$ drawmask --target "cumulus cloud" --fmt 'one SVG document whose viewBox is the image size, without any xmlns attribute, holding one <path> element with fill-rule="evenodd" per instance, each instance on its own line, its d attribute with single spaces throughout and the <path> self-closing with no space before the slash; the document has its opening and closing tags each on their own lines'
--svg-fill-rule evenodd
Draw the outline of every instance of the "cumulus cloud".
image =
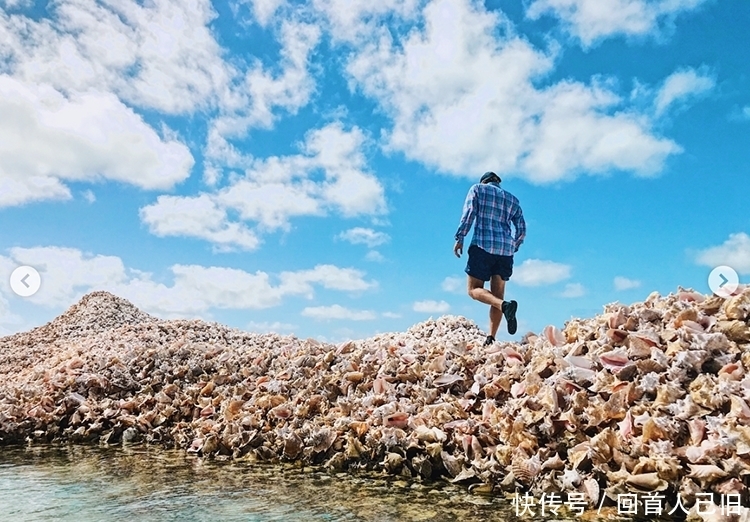
<svg viewBox="0 0 750 522">
<path fill-rule="evenodd" d="M 412 307 L 415 312 L 423 313 L 438 314 L 442 314 L 446 313 L 450 310 L 450 306 L 447 302 L 443 300 L 439 301 L 431 300 L 425 300 L 421 301 L 414 302 Z"/>
<path fill-rule="evenodd" d="M 2 5 L 9 9 L 29 7 L 33 4 L 33 0 L 0 0 L 0 5 Z"/>
<path fill-rule="evenodd" d="M 417 15 L 421 0 L 380 0 L 376 2 L 369 0 L 312 0 L 312 6 L 323 15 L 327 28 L 335 40 L 355 42 L 380 29 L 383 19 L 388 17 L 402 19 L 410 19 Z"/>
<path fill-rule="evenodd" d="M 750 274 L 750 235 L 741 231 L 740 233 L 730 234 L 729 238 L 722 244 L 708 248 L 699 252 L 695 259 L 698 264 L 710 267 L 714 267 L 723 265 L 731 267 L 741 274 Z"/>
<path fill-rule="evenodd" d="M 293 332 L 297 327 L 297 325 L 275 321 L 274 322 L 264 321 L 260 322 L 252 321 L 246 327 L 248 331 L 259 333 L 276 333 L 280 334 Z"/>
<path fill-rule="evenodd" d="M 465 291 L 466 287 L 466 280 L 463 278 L 452 276 L 448 276 L 441 282 L 441 287 L 444 291 L 454 293 L 461 293 Z"/>
<path fill-rule="evenodd" d="M 535 259 L 527 259 L 519 266 L 514 271 L 512 280 L 522 286 L 534 287 L 554 284 L 569 278 L 572 270 L 572 266 L 550 261 Z"/>
<path fill-rule="evenodd" d="M 627 278 L 622 276 L 616 276 L 613 281 L 614 287 L 616 291 L 623 291 L 638 288 L 642 285 L 641 281 Z"/>
<path fill-rule="evenodd" d="M 340 268 L 334 265 L 324 264 L 311 269 L 291 272 L 282 272 L 280 276 L 281 282 L 280 289 L 287 293 L 304 294 L 311 298 L 313 297 L 313 291 L 312 284 L 318 284 L 327 289 L 352 292 L 360 292 L 376 287 L 376 282 L 363 280 L 364 272 L 351 268 Z"/>
<path fill-rule="evenodd" d="M 17 314 L 12 313 L 9 303 L 2 293 L 0 293 L 0 336 L 12 334 L 19 325 L 23 324 L 23 318 Z"/>
<path fill-rule="evenodd" d="M 282 6 L 286 4 L 286 0 L 243 0 L 243 3 L 250 3 L 253 11 L 254 16 L 260 25 L 264 26 L 268 25 L 272 17 Z"/>
<path fill-rule="evenodd" d="M 248 229 L 244 224 L 236 222 L 230 222 L 225 209 L 220 207 L 210 196 L 204 194 L 197 197 L 159 196 L 154 204 L 142 208 L 140 212 L 141 219 L 149 228 L 152 233 L 160 237 L 171 236 L 191 236 L 212 242 L 218 250 L 238 248 L 245 250 L 253 250 L 259 246 L 260 241 L 254 232 Z"/>
<path fill-rule="evenodd" d="M 381 263 L 385 261 L 385 258 L 379 251 L 375 250 L 371 250 L 365 255 L 365 259 L 368 261 Z"/>
<path fill-rule="evenodd" d="M 353 244 L 364 244 L 371 248 L 378 246 L 390 241 L 390 236 L 386 233 L 373 230 L 374 229 L 359 227 L 354 227 L 356 228 L 349 229 L 337 235 L 337 239 L 343 240 Z"/>
<path fill-rule="evenodd" d="M 657 115 L 661 115 L 671 106 L 679 102 L 705 93 L 711 90 L 715 85 L 715 79 L 704 72 L 700 72 L 693 69 L 685 69 L 671 74 L 664 82 L 655 99 L 655 108 Z"/>
<path fill-rule="evenodd" d="M 211 25 L 217 16 L 210 0 L 177 0 L 102 2 L 95 0 L 77 0 L 72 2 L 52 2 L 41 17 L 0 12 L 0 51 L 4 73 L 31 89 L 40 86 L 69 98 L 102 97 L 121 100 L 130 107 L 174 115 L 194 114 L 200 110 L 208 115 L 209 138 L 203 151 L 207 181 L 217 182 L 226 166 L 234 167 L 231 152 L 237 152 L 226 139 L 245 135 L 250 128 L 267 128 L 273 125 L 280 111 L 293 113 L 308 103 L 316 88 L 309 57 L 321 38 L 319 26 L 291 17 L 272 30 L 280 45 L 279 56 L 250 59 L 246 62 L 224 60 L 226 52 L 214 37 Z M 26 180 L 27 191 L 65 198 L 65 187 L 46 178 Z M 255 13 L 265 20 L 273 15 L 280 3 L 276 0 L 254 0 Z M 24 188 L 16 183 L 13 188 L 18 193 Z M 87 115 L 89 107 L 85 105 L 80 112 Z M 150 137 L 146 136 L 140 139 L 148 145 Z M 181 163 L 176 163 L 175 171 L 180 173 Z"/>
<path fill-rule="evenodd" d="M 365 135 L 356 127 L 347 132 L 340 123 L 332 123 L 322 128 L 311 131 L 302 145 L 303 153 L 254 161 L 245 174 L 219 190 L 192 196 L 161 196 L 156 202 L 141 209 L 141 218 L 154 234 L 194 237 L 210 241 L 219 247 L 251 250 L 259 244 L 246 223 L 251 223 L 264 232 L 288 228 L 291 218 L 302 216 L 322 216 L 333 210 L 344 217 L 383 214 L 386 209 L 383 187 L 375 176 L 366 170 L 366 161 L 361 149 L 365 141 Z M 238 216 L 236 220 L 230 219 L 229 213 Z"/>
<path fill-rule="evenodd" d="M 304 316 L 312 318 L 316 320 L 347 320 L 362 321 L 375 319 L 377 316 L 374 312 L 365 310 L 355 310 L 349 309 L 337 304 L 329 306 L 307 307 L 300 313 Z"/>
<path fill-rule="evenodd" d="M 173 281 L 169 284 L 158 280 L 151 274 L 126 267 L 120 257 L 88 254 L 75 248 L 50 247 L 12 248 L 7 256 L 0 256 L 0 267 L 8 271 L 11 266 L 25 265 L 34 266 L 40 273 L 42 280 L 41 290 L 27 300 L 41 306 L 57 308 L 69 306 L 87 292 L 95 290 L 106 290 L 128 299 L 143 309 L 163 317 L 192 316 L 209 317 L 211 309 L 263 309 L 280 305 L 286 296 L 314 297 L 314 286 L 346 292 L 357 292 L 374 287 L 374 282 L 365 280 L 362 271 L 330 265 L 319 265 L 311 269 L 272 275 L 262 271 L 251 273 L 238 269 L 222 267 L 178 264 L 170 267 Z"/>
<path fill-rule="evenodd" d="M 249 68 L 235 85 L 228 86 L 229 92 L 221 97 L 221 114 L 213 122 L 211 128 L 223 138 L 241 136 L 251 127 L 269 128 L 276 119 L 275 109 L 281 109 L 293 113 L 308 103 L 315 88 L 315 81 L 310 72 L 310 56 L 320 39 L 320 29 L 316 25 L 292 19 L 284 22 L 281 27 L 279 38 L 281 49 L 276 72 L 257 61 Z M 226 150 L 209 143 L 206 152 L 209 158 L 214 161 L 227 161 Z"/>
<path fill-rule="evenodd" d="M 222 59 L 222 50 L 212 34 L 208 24 L 217 16 L 209 0 L 163 0 L 145 3 L 135 0 L 123 0 L 116 2 L 98 2 L 94 0 L 78 0 L 74 2 L 52 2 L 49 7 L 49 18 L 36 19 L 20 15 L 9 17 L 0 15 L 0 31 L 6 34 L 0 42 L 0 54 L 10 55 L 14 77 L 31 84 L 45 84 L 64 92 L 112 91 L 131 104 L 169 113 L 190 112 L 215 100 L 233 76 L 232 68 Z"/>
<path fill-rule="evenodd" d="M 394 123 L 386 136 L 388 147 L 404 153 L 407 157 L 448 173 L 463 175 L 492 168 L 496 172 L 521 176 L 534 183 L 547 183 L 574 176 L 581 172 L 598 173 L 619 170 L 645 175 L 658 172 L 668 156 L 682 150 L 674 142 L 653 134 L 649 117 L 625 108 L 623 99 L 603 83 L 592 80 L 589 85 L 569 80 L 538 88 L 539 81 L 553 72 L 555 55 L 536 50 L 530 42 L 514 34 L 509 21 L 500 14 L 486 11 L 482 5 L 466 0 L 432 0 L 423 10 L 424 25 L 416 27 L 401 40 L 395 40 L 387 30 L 380 31 L 368 42 L 352 53 L 347 69 L 354 85 L 379 103 Z"/>
<path fill-rule="evenodd" d="M 632 36 L 641 36 L 658 33 L 663 24 L 672 20 L 680 13 L 693 10 L 707 0 L 535 0 L 528 5 L 527 16 L 532 19 L 537 19 L 546 14 L 551 14 L 559 18 L 568 32 L 580 40 L 584 46 L 589 46 L 605 38 L 617 35 Z"/>
<path fill-rule="evenodd" d="M 566 284 L 565 288 L 560 296 L 564 298 L 576 298 L 581 297 L 585 295 L 586 291 L 585 287 L 580 283 L 570 283 Z"/>
<path fill-rule="evenodd" d="M 175 140 L 161 138 L 141 117 L 120 102 L 114 95 L 103 93 L 66 97 L 54 89 L 43 86 L 30 86 L 6 75 L 0 75 L 0 207 L 18 205 L 37 200 L 56 199 L 70 199 L 71 192 L 64 182 L 110 180 L 131 184 L 144 189 L 166 189 L 187 178 L 193 165 L 193 157 L 185 145 Z"/>
</svg>

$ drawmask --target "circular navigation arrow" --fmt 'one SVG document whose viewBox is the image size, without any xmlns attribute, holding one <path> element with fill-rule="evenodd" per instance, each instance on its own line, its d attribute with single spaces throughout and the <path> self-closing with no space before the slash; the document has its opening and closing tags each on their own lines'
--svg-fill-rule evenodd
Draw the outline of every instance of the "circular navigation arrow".
<svg viewBox="0 0 750 522">
<path fill-rule="evenodd" d="M 713 269 L 709 275 L 708 280 L 709 287 L 714 294 L 726 298 L 732 295 L 737 291 L 739 284 L 739 277 L 737 273 L 733 268 L 726 266 L 720 266 Z"/>
<path fill-rule="evenodd" d="M 29 297 L 33 295 L 39 290 L 41 283 L 41 278 L 37 270 L 30 266 L 22 266 L 15 269 L 12 273 L 10 279 L 10 285 L 13 292 L 22 297 Z"/>
</svg>

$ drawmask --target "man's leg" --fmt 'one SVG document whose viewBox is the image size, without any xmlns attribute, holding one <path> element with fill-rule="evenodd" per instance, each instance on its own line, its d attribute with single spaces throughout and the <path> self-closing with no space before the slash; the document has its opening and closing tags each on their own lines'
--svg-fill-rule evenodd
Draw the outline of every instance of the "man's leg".
<svg viewBox="0 0 750 522">
<path fill-rule="evenodd" d="M 493 276 L 490 280 L 490 285 L 491 291 L 484 288 L 484 281 L 475 277 L 469 276 L 468 285 L 469 297 L 484 304 L 490 305 L 490 335 L 494 338 L 500 325 L 500 320 L 503 315 L 502 309 L 503 303 L 503 295 L 505 291 L 505 282 L 498 276 Z M 496 283 L 494 279 L 498 279 L 501 283 Z"/>
<path fill-rule="evenodd" d="M 490 334 L 495 338 L 501 322 L 503 314 L 501 307 L 491 306 L 489 311 L 490 327 Z M 506 282 L 498 275 L 492 275 L 490 283 L 490 290 L 492 295 L 499 299 L 502 303 L 504 298 L 505 284 Z"/>
</svg>

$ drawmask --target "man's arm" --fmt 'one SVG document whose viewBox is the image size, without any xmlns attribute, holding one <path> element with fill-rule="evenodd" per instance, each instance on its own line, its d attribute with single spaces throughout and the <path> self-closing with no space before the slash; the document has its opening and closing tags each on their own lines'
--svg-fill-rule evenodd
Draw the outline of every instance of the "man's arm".
<svg viewBox="0 0 750 522">
<path fill-rule="evenodd" d="M 515 231 L 515 252 L 517 252 L 524 240 L 526 235 L 526 226 L 522 211 L 519 204 L 516 211 L 511 219 L 514 225 Z"/>
<path fill-rule="evenodd" d="M 470 230 L 476 214 L 476 207 L 475 203 L 476 195 L 476 186 L 473 186 L 467 195 L 465 202 L 459 227 L 455 235 L 456 242 L 454 246 L 454 253 L 457 257 L 461 256 L 463 249 L 463 240 Z"/>
</svg>

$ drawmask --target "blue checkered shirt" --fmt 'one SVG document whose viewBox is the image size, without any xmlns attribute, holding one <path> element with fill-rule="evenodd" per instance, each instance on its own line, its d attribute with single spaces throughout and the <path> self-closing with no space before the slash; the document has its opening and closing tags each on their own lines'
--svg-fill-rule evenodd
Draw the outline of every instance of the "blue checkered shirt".
<svg viewBox="0 0 750 522">
<path fill-rule="evenodd" d="M 474 233 L 471 244 L 476 245 L 491 254 L 499 255 L 512 256 L 524 240 L 526 233 L 526 226 L 518 199 L 514 196 L 500 187 L 498 183 L 473 184 L 466 198 L 460 224 L 455 236 L 456 241 L 462 242 L 475 220 Z M 515 229 L 515 238 L 511 233 L 511 222 Z"/>
</svg>

